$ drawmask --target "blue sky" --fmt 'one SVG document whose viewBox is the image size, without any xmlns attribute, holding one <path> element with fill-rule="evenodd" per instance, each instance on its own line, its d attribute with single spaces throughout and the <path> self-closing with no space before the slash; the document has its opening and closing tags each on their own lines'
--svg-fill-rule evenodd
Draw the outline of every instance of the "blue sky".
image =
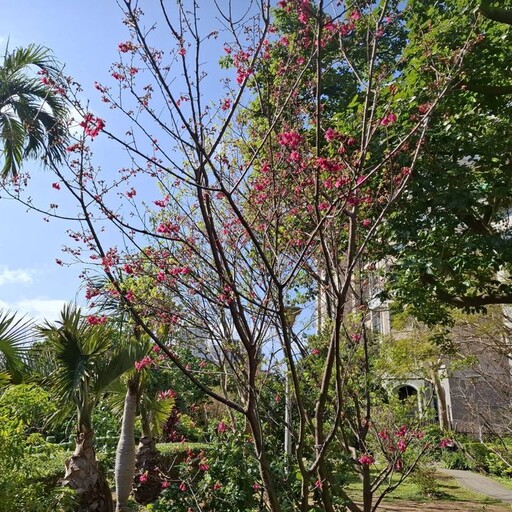
<svg viewBox="0 0 512 512">
<path fill-rule="evenodd" d="M 107 120 L 108 128 L 114 131 L 117 124 L 107 106 L 100 101 L 100 94 L 94 88 L 94 81 L 112 85 L 111 64 L 119 59 L 118 44 L 129 39 L 127 27 L 123 23 L 123 14 L 115 0 L 52 0 L 44 2 L 39 0 L 17 0 L 3 3 L 0 19 L 0 51 L 4 50 L 8 41 L 10 48 L 27 45 L 33 43 L 43 45 L 51 49 L 56 57 L 64 66 L 64 73 L 71 76 L 83 86 L 83 99 L 90 99 L 89 110 Z M 62 267 L 56 264 L 56 259 L 70 260 L 62 252 L 62 248 L 70 243 L 66 231 L 70 226 L 58 220 L 45 221 L 40 214 L 28 211 L 20 204 L 0 194 L 0 217 L 4 222 L 0 223 L 0 308 L 9 309 L 41 319 L 55 320 L 65 301 L 84 303 L 84 291 L 80 289 L 79 275 L 82 270 L 81 266 Z M 63 206 L 65 192 L 55 190 L 52 186 L 56 176 L 33 162 L 28 162 L 24 167 L 32 176 L 28 190 L 29 194 L 43 209 L 53 202 Z M 94 143 L 95 158 L 99 157 L 103 169 L 119 168 L 121 159 L 115 157 L 115 150 L 105 137 L 99 136 Z M 207 34 L 216 24 L 213 19 L 217 14 L 213 0 L 204 0 L 200 5 L 200 21 Z M 220 38 L 212 42 L 216 54 L 201 64 L 208 70 L 210 83 L 219 83 L 217 63 L 218 52 L 222 52 L 222 42 Z M 159 1 L 149 0 L 141 3 L 149 24 L 159 19 Z M 234 2 L 235 16 L 246 11 L 249 1 Z M 222 94 L 220 85 L 210 87 L 213 95 Z M 175 44 L 167 36 L 160 45 Z M 154 188 L 146 188 L 146 193 L 153 195 L 158 191 Z M 220 1 L 220 5 L 226 6 L 227 2 Z"/>
<path fill-rule="evenodd" d="M 44 2 L 36 0 L 3 1 L 0 19 L 0 52 L 4 50 L 7 40 L 10 47 L 25 46 L 31 43 L 41 44 L 52 49 L 55 55 L 65 66 L 65 73 L 76 78 L 84 86 L 84 96 L 97 100 L 93 85 L 94 81 L 108 81 L 110 64 L 116 60 L 118 43 L 126 39 L 126 30 L 122 22 L 122 12 L 114 0 L 53 0 Z M 83 303 L 83 291 L 79 291 L 80 283 L 78 276 L 81 270 L 78 266 L 63 268 L 54 263 L 57 258 L 64 259 L 61 250 L 68 242 L 65 223 L 54 220 L 46 223 L 41 215 L 28 211 L 21 205 L 2 196 L 0 204 L 0 308 L 6 308 L 38 318 L 55 319 L 64 302 L 76 300 Z M 62 200 L 51 186 L 53 175 L 39 167 L 37 163 L 29 162 L 24 168 L 33 175 L 28 191 L 44 205 Z"/>
</svg>

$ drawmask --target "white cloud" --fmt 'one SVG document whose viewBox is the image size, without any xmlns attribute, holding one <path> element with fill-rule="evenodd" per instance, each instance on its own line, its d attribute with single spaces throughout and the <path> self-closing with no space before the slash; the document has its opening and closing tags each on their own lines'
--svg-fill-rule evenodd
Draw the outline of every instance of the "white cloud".
<svg viewBox="0 0 512 512">
<path fill-rule="evenodd" d="M 33 282 L 32 276 L 30 271 L 23 269 L 10 269 L 4 266 L 0 268 L 0 286 L 7 284 L 14 283 L 18 283 L 29 284 Z"/>
<path fill-rule="evenodd" d="M 25 315 L 37 321 L 46 320 L 53 322 L 59 318 L 63 307 L 68 301 L 56 299 L 46 299 L 42 298 L 38 299 L 21 300 L 11 307 L 21 315 Z"/>
<path fill-rule="evenodd" d="M 56 299 L 51 299 L 40 298 L 36 299 L 26 299 L 10 303 L 0 300 L 0 310 L 3 312 L 8 312 L 15 313 L 17 317 L 24 317 L 39 322 L 46 320 L 53 322 L 57 320 L 63 307 L 68 301 Z"/>
<path fill-rule="evenodd" d="M 71 123 L 69 127 L 71 135 L 74 137 L 79 138 L 83 135 L 83 128 L 80 127 L 80 123 L 83 121 L 83 117 L 80 112 L 75 108 L 77 107 L 72 106 L 69 111 L 69 115 Z"/>
</svg>

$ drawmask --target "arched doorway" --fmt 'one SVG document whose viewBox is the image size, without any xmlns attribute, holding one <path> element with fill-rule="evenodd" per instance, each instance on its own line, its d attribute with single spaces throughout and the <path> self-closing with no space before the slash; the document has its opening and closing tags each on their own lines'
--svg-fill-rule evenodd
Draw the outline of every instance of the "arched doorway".
<svg viewBox="0 0 512 512">
<path fill-rule="evenodd" d="M 404 401 L 411 397 L 419 395 L 418 394 L 418 390 L 412 386 L 410 385 L 402 385 L 396 390 L 398 397 L 400 401 Z"/>
</svg>

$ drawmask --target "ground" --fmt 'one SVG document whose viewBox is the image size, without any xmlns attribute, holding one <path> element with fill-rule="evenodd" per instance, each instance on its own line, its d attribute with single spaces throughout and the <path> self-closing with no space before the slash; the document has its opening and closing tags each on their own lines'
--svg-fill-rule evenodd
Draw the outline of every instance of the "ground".
<svg viewBox="0 0 512 512">
<path fill-rule="evenodd" d="M 380 505 L 379 512 L 510 512 L 511 508 L 507 505 L 503 505 L 478 504 L 461 501 L 433 501 L 425 503 L 402 500 L 396 503 Z"/>
<path fill-rule="evenodd" d="M 436 474 L 436 478 L 440 485 L 440 490 L 442 494 L 441 498 L 437 499 L 416 501 L 417 500 L 404 499 L 400 496 L 392 496 L 379 507 L 379 512 L 507 512 L 511 512 L 511 506 L 505 503 L 501 503 L 494 499 L 473 492 L 461 487 L 454 478 L 438 471 Z"/>
</svg>

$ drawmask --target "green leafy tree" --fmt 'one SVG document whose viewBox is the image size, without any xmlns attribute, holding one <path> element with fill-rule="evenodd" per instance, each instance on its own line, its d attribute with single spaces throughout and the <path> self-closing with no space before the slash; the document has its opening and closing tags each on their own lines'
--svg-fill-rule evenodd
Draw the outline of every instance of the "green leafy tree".
<svg viewBox="0 0 512 512">
<path fill-rule="evenodd" d="M 512 182 L 510 147 L 512 136 L 511 86 L 507 70 L 512 65 L 509 34 L 512 28 L 505 15 L 511 6 L 509 2 L 503 2 L 495 9 L 487 2 L 467 1 L 429 3 L 410 1 L 407 6 L 411 13 L 408 23 L 413 43 L 398 84 L 404 95 L 417 95 L 420 107 L 412 114 L 416 117 L 431 106 L 423 94 L 437 83 L 438 71 L 449 56 L 470 35 L 467 28 L 474 24 L 474 38 L 459 75 L 452 82 L 450 91 L 432 112 L 432 124 L 407 193 L 396 210 L 381 227 L 380 256 L 391 256 L 392 262 L 386 277 L 393 298 L 419 318 L 432 323 L 448 321 L 452 307 L 481 312 L 487 305 L 511 303 L 512 297 L 512 283 L 508 277 L 512 263 L 512 240 L 510 236 L 510 213 Z"/>
<path fill-rule="evenodd" d="M 40 157 L 47 163 L 58 163 L 63 160 L 67 139 L 67 110 L 60 85 L 61 75 L 60 66 L 48 49 L 37 45 L 30 45 L 23 48 L 17 48 L 11 51 L 6 47 L 0 67 L 0 153 L 4 159 L 1 172 L 2 177 L 17 177 L 23 159 Z"/>
</svg>

